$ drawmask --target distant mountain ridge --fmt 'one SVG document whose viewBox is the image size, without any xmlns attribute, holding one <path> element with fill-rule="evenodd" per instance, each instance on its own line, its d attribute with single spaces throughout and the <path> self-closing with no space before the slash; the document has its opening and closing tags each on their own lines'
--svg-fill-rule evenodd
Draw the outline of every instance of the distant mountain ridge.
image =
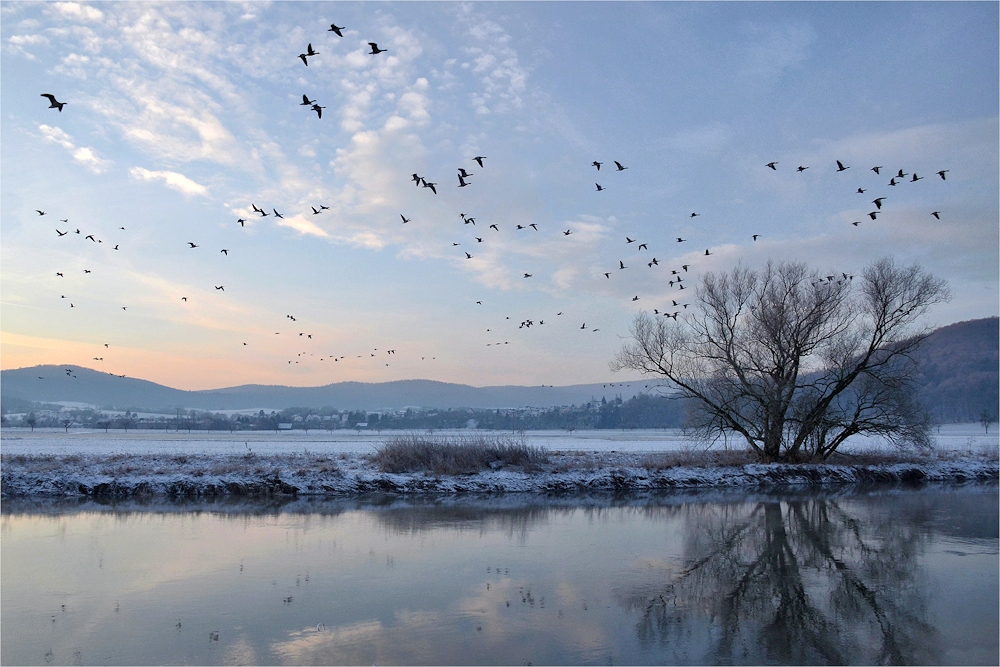
<svg viewBox="0 0 1000 667">
<path fill-rule="evenodd" d="M 293 387 L 269 385 L 244 385 L 212 390 L 190 391 L 175 389 L 141 379 L 123 378 L 83 367 L 66 365 L 13 369 L 0 372 L 0 392 L 5 403 L 24 402 L 77 402 L 105 408 L 164 410 L 171 413 L 176 408 L 211 410 L 283 409 L 293 407 L 332 407 L 338 410 L 364 410 L 371 411 L 417 407 L 441 409 L 456 408 L 511 408 L 580 405 L 592 400 L 611 399 L 620 395 L 624 400 L 648 390 L 649 381 L 563 386 L 502 386 L 480 387 L 427 380 L 405 380 L 381 383 L 342 382 L 318 387 Z M 938 422 L 975 421 L 985 410 L 996 418 L 1000 399 L 1000 320 L 995 317 L 956 323 L 935 330 L 918 351 L 921 373 L 917 379 L 920 398 Z M 72 367 L 74 378 L 64 371 Z"/>
<path fill-rule="evenodd" d="M 609 384 L 589 384 L 560 387 L 546 386 L 504 386 L 480 387 L 427 380 L 405 380 L 380 383 L 345 382 L 316 387 L 292 387 L 276 385 L 244 385 L 212 390 L 191 391 L 175 389 L 145 380 L 121 377 L 79 366 L 46 366 L 0 371 L 0 389 L 4 398 L 46 403 L 69 402 L 83 403 L 105 408 L 165 410 L 171 412 L 178 407 L 203 410 L 283 409 L 293 407 L 332 407 L 339 410 L 360 409 L 371 411 L 409 407 L 436 408 L 482 408 L 547 407 L 582 404 L 595 399 L 620 397 L 627 399 L 645 389 L 651 383 L 639 381 Z M 73 368 L 72 375 L 66 373 L 67 368 Z"/>
</svg>

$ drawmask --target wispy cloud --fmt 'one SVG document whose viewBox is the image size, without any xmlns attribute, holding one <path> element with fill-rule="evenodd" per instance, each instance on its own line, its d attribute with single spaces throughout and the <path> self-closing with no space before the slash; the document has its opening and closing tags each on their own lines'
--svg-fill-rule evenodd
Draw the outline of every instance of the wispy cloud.
<svg viewBox="0 0 1000 667">
<path fill-rule="evenodd" d="M 134 167 L 130 169 L 129 173 L 132 178 L 145 181 L 162 181 L 166 186 L 179 192 L 185 195 L 195 195 L 208 196 L 208 189 L 204 186 L 196 182 L 177 172 L 169 171 L 153 171 L 140 167 Z"/>
<path fill-rule="evenodd" d="M 99 157 L 93 148 L 77 146 L 70 135 L 60 128 L 42 124 L 38 127 L 46 141 L 58 144 L 67 150 L 76 162 L 80 163 L 94 173 L 102 173 L 111 165 L 111 161 Z"/>
</svg>

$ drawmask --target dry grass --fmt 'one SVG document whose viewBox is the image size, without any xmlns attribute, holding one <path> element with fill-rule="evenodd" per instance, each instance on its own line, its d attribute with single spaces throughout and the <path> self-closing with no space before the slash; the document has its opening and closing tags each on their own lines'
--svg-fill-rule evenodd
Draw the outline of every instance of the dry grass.
<svg viewBox="0 0 1000 667">
<path fill-rule="evenodd" d="M 477 435 L 448 438 L 409 434 L 390 438 L 369 458 L 382 472 L 399 473 L 427 472 L 439 475 L 473 474 L 488 469 L 494 469 L 505 466 L 515 466 L 530 468 L 547 462 L 547 456 L 542 448 L 527 445 L 523 438 L 504 435 Z"/>
<path fill-rule="evenodd" d="M 724 467 L 744 465 L 761 462 L 750 450 L 708 450 L 706 451 L 681 451 L 653 454 L 647 457 L 642 463 L 642 467 L 648 470 L 661 470 L 676 467 Z"/>
</svg>

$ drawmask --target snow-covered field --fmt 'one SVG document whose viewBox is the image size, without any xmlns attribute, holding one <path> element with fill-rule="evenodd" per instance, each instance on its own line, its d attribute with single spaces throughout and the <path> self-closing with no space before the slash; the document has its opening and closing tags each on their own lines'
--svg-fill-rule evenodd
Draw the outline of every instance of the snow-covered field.
<svg viewBox="0 0 1000 667">
<path fill-rule="evenodd" d="M 710 487 L 764 488 L 768 487 L 885 482 L 936 482 L 995 481 L 998 476 L 997 439 L 970 425 L 941 428 L 935 453 L 895 454 L 869 440 L 852 444 L 857 457 L 842 457 L 838 464 L 759 465 L 737 451 L 727 452 L 718 447 L 708 451 L 676 431 L 525 433 L 526 444 L 546 449 L 548 461 L 529 467 L 496 465 L 471 475 L 439 475 L 425 472 L 391 473 L 381 471 L 368 455 L 393 433 L 232 434 L 114 433 L 2 432 L 2 490 L 5 497 L 59 496 L 128 498 L 160 496 L 170 497 L 354 495 L 372 493 L 471 493 L 621 491 Z M 437 435 L 471 435 L 468 431 Z"/>
<path fill-rule="evenodd" d="M 368 454 L 387 439 L 405 432 L 395 431 L 284 431 L 279 433 L 258 431 L 230 432 L 210 432 L 118 431 L 45 429 L 4 428 L 0 432 L 0 451 L 4 454 L 150 454 L 163 453 L 244 454 L 251 450 L 257 454 L 317 453 L 335 455 L 345 453 Z M 527 431 L 524 435 L 527 444 L 552 451 L 623 452 L 655 452 L 700 451 L 706 449 L 706 444 L 688 439 L 680 429 L 661 430 Z M 947 424 L 934 431 L 935 448 L 943 451 L 974 452 L 996 450 L 998 445 L 997 429 L 987 435 L 980 424 Z M 887 449 L 886 443 L 874 438 L 859 437 L 848 441 L 843 451 Z M 435 436 L 464 436 L 484 431 L 434 431 Z M 729 444 L 732 449 L 742 449 L 741 443 L 734 441 Z M 726 449 L 720 442 L 712 450 Z"/>
</svg>

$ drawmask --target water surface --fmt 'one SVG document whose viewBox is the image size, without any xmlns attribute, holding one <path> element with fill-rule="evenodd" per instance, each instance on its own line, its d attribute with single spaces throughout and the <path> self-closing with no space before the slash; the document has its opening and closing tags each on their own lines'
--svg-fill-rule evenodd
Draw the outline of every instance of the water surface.
<svg viewBox="0 0 1000 667">
<path fill-rule="evenodd" d="M 996 485 L 780 494 L 718 493 L 618 497 L 448 499 L 357 501 L 297 501 L 282 505 L 101 506 L 91 502 L 71 507 L 5 501 L 0 527 L 2 593 L 0 660 L 5 664 L 534 664 L 877 663 L 998 664 L 998 498 Z"/>
</svg>

